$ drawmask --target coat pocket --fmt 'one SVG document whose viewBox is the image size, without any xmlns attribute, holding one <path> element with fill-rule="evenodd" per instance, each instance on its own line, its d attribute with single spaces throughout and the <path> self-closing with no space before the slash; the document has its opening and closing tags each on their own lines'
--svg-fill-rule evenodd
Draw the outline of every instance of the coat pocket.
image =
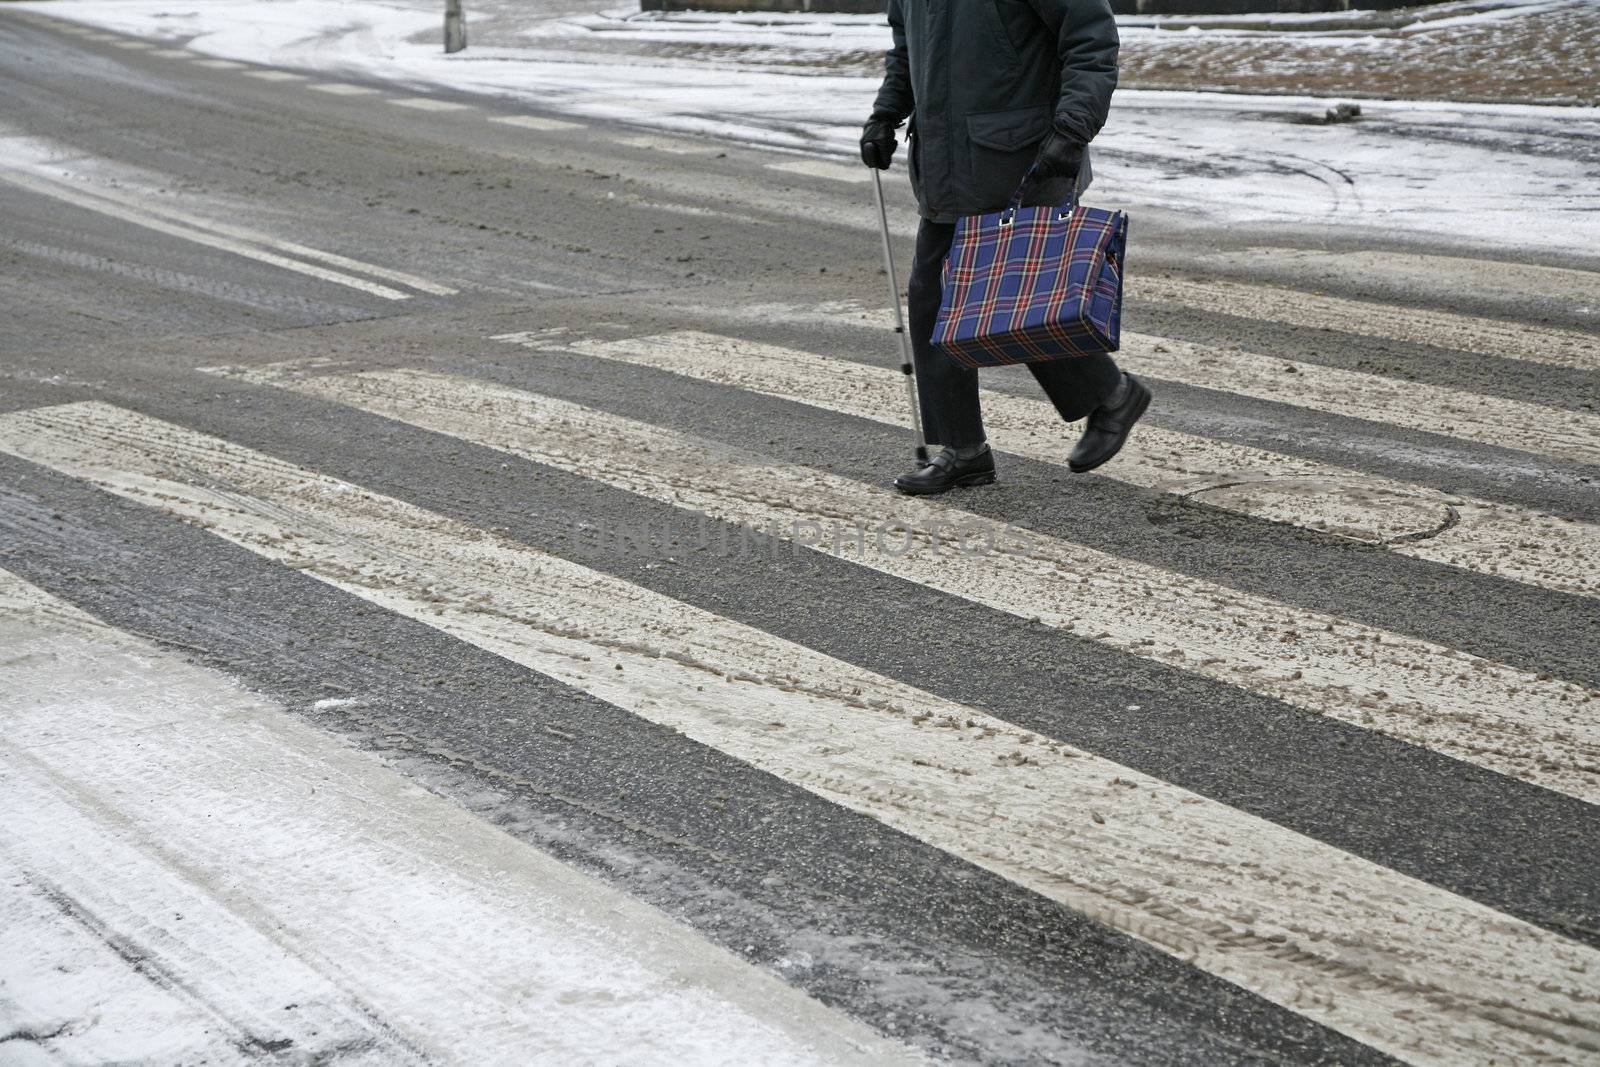
<svg viewBox="0 0 1600 1067">
<path fill-rule="evenodd" d="M 1038 144 L 1050 129 L 1052 111 L 1049 105 L 1039 104 L 1026 107 L 969 114 L 966 120 L 969 169 L 959 201 L 960 213 L 978 213 L 1000 209 L 1009 201 L 1035 158 Z"/>
<path fill-rule="evenodd" d="M 1017 152 L 1042 140 L 1050 128 L 1051 112 L 1049 105 L 1039 104 L 1020 108 L 969 114 L 966 120 L 968 138 L 976 146 L 1002 153 Z"/>
<path fill-rule="evenodd" d="M 1004 20 L 996 5 L 998 0 L 972 0 L 980 10 L 981 16 L 988 25 L 990 35 L 999 54 L 999 58 L 1008 66 L 1015 67 L 1019 61 L 1018 53 Z"/>
</svg>

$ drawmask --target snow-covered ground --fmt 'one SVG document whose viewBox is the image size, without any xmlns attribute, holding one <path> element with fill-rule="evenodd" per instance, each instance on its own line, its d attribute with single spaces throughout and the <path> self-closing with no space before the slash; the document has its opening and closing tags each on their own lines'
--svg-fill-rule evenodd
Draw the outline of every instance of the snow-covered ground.
<svg viewBox="0 0 1600 1067">
<path fill-rule="evenodd" d="M 838 66 L 837 57 L 878 52 L 887 41 L 887 27 L 874 16 L 770 16 L 640 15 L 631 8 L 564 0 L 530 11 L 512 0 L 469 1 L 471 48 L 451 56 L 440 51 L 441 4 L 422 0 L 53 0 L 20 6 L 120 31 L 173 42 L 213 56 L 431 88 L 448 88 L 509 98 L 540 109 L 609 119 L 850 160 L 877 76 Z M 1365 100 L 1360 121 L 1330 125 L 1310 123 L 1339 98 L 1122 90 L 1097 146 L 1097 200 L 1204 222 L 1422 236 L 1454 245 L 1589 255 L 1600 249 L 1600 108 Z M 1343 55 L 1365 37 L 1331 29 L 1324 40 Z M 1479 3 L 1465 19 L 1497 18 Z"/>
<path fill-rule="evenodd" d="M 1592 0 L 1456 0 L 1410 8 L 1290 14 L 1126 17 L 1120 20 L 1122 84 L 1130 88 L 1207 89 L 1528 103 L 1600 104 L 1600 4 Z M 688 56 L 819 72 L 869 74 L 880 69 L 884 21 L 877 16 L 664 14 L 614 8 L 544 21 L 522 33 L 523 44 L 542 37 L 578 48 L 600 39 L 613 51 L 624 47 L 642 54 Z"/>
<path fill-rule="evenodd" d="M 220 1064 L 329 1062 L 358 1065 L 657 1062 L 710 1065 L 912 1064 L 922 1058 L 823 1006 L 667 917 L 533 849 L 226 678 L 113 628 L 0 569 L 0 686 L 6 729 L 0 745 L 0 803 L 9 828 L 0 845 L 0 1006 L 5 1064 Z M 321 702 L 317 709 L 361 703 L 347 698 Z"/>
<path fill-rule="evenodd" d="M 1461 0 L 1409 9 L 1324 14 L 1140 20 L 1124 27 L 1124 81 L 1148 88 L 1212 88 L 1239 91 L 1338 92 L 1370 97 L 1441 98 L 1451 100 L 1595 105 L 1600 102 L 1600 4 L 1594 0 Z"/>
</svg>

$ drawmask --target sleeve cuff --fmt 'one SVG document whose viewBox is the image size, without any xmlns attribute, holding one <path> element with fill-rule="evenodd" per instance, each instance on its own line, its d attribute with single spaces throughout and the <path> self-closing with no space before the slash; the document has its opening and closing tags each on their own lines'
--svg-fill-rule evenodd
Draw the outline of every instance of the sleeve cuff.
<svg viewBox="0 0 1600 1067">
<path fill-rule="evenodd" d="M 1090 126 L 1082 121 L 1080 117 L 1071 114 L 1057 113 L 1054 118 L 1054 128 L 1063 135 L 1071 138 L 1086 146 L 1094 138 L 1094 132 Z"/>
</svg>

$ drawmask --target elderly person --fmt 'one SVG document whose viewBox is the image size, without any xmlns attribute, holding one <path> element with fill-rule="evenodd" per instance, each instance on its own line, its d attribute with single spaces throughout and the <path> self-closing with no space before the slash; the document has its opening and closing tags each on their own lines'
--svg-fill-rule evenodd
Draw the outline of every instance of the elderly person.
<svg viewBox="0 0 1600 1067">
<path fill-rule="evenodd" d="M 960 216 L 1001 210 L 1032 167 L 1024 205 L 1064 205 L 1092 179 L 1087 147 L 1105 122 L 1117 79 L 1118 35 L 1108 0 L 888 0 L 894 47 L 885 55 L 886 74 L 861 138 L 861 157 L 868 166 L 886 170 L 897 146 L 895 131 L 909 117 L 910 177 L 922 217 L 908 289 L 909 325 L 923 421 L 929 444 L 941 446 L 927 464 L 894 480 L 900 492 L 921 495 L 995 481 L 995 466 L 982 428 L 977 373 L 932 349 L 931 339 L 941 300 L 941 271 Z M 1149 390 L 1106 355 L 1071 357 L 1028 365 L 1064 421 L 1087 417 L 1087 428 L 1067 458 L 1071 470 L 1085 473 L 1112 459 L 1151 400 Z"/>
</svg>

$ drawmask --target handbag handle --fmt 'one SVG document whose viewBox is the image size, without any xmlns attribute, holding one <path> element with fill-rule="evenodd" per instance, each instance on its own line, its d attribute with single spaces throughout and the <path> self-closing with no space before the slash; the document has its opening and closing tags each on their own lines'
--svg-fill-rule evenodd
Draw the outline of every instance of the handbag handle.
<svg viewBox="0 0 1600 1067">
<path fill-rule="evenodd" d="M 1030 166 L 1013 194 L 1000 219 L 1000 225 L 1005 226 L 1011 224 L 1020 208 L 1025 193 L 1038 165 L 1037 158 Z M 1076 207 L 1079 195 L 1078 175 L 1073 175 L 1071 196 L 1067 204 L 1058 211 L 1057 218 L 1059 222 L 1069 217 Z"/>
</svg>

